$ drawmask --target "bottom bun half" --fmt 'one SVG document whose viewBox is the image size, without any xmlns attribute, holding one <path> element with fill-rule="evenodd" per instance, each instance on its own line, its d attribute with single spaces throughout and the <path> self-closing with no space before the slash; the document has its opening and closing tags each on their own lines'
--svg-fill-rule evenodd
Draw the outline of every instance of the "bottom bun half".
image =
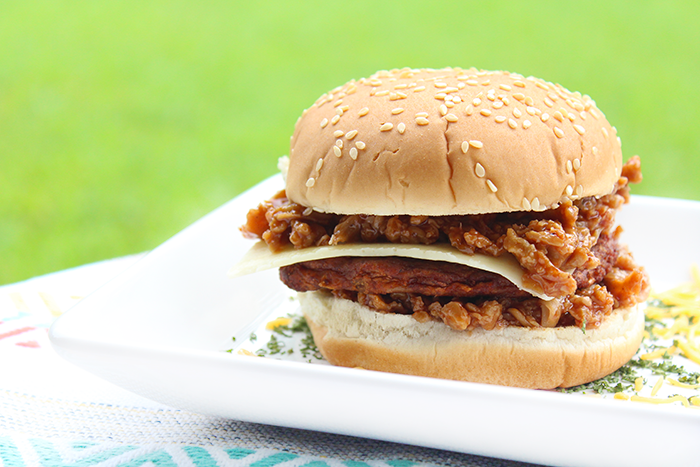
<svg viewBox="0 0 700 467">
<path fill-rule="evenodd" d="M 439 321 L 420 323 L 411 316 L 379 313 L 351 301 L 337 298 L 325 292 L 298 293 L 302 309 L 312 332 L 317 346 L 325 358 L 333 365 L 396 373 L 536 389 L 564 388 L 586 383 L 605 376 L 625 364 L 636 352 L 642 340 L 644 327 L 644 313 L 641 306 L 616 310 L 599 328 L 583 331 L 579 328 L 535 328 L 507 327 L 488 331 L 480 328 L 472 331 L 455 331 Z"/>
</svg>

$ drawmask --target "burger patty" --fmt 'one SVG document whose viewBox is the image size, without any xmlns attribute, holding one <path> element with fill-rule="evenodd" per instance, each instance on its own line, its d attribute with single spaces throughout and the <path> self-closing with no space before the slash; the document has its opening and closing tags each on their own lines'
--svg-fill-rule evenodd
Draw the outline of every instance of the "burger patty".
<svg viewBox="0 0 700 467">
<path fill-rule="evenodd" d="M 530 294 L 520 289 L 501 275 L 459 264 L 400 257 L 342 257 L 317 260 L 293 264 L 280 269 L 281 280 L 293 290 L 305 292 L 323 289 L 352 291 L 373 294 L 410 293 L 439 297 L 477 297 L 528 298 Z M 616 238 L 602 235 L 592 251 L 599 261 L 599 265 L 591 269 L 577 269 L 572 274 L 579 290 L 601 281 L 613 266 L 618 254 L 618 248 Z"/>
</svg>

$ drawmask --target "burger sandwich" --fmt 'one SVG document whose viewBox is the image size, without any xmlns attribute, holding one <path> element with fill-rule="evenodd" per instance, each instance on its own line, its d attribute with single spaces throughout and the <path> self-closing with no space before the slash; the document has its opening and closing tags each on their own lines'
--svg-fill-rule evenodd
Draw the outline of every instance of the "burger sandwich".
<svg viewBox="0 0 700 467">
<path fill-rule="evenodd" d="M 646 299 L 650 287 L 645 273 L 619 239 L 622 228 L 615 225 L 615 212 L 630 199 L 628 184 L 641 181 L 640 162 L 636 155 L 623 164 L 620 138 L 590 97 L 540 79 L 506 72 L 451 68 L 382 71 L 324 93 L 297 121 L 288 158 L 280 160 L 287 187 L 249 212 L 242 233 L 261 240 L 231 272 L 235 275 L 278 266 L 282 282 L 295 291 L 319 349 L 330 364 L 398 373 L 530 388 L 571 387 L 603 377 L 626 363 L 638 349 L 643 333 L 644 315 L 638 304 Z"/>
</svg>

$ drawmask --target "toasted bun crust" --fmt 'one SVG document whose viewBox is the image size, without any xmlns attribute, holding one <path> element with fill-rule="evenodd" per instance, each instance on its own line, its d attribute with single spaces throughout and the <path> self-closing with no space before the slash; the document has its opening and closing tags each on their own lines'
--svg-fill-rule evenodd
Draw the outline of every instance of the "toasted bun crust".
<svg viewBox="0 0 700 467">
<path fill-rule="evenodd" d="M 411 215 L 440 215 L 539 210 L 555 206 L 564 200 L 609 193 L 620 176 L 622 161 L 620 143 L 615 130 L 590 98 L 539 79 L 499 71 L 493 72 L 451 68 L 439 70 L 393 70 L 350 82 L 323 95 L 298 120 L 292 140 L 286 190 L 291 200 L 320 211 L 346 214 Z"/>
<path fill-rule="evenodd" d="M 491 330 L 455 331 L 440 322 L 420 323 L 410 316 L 377 313 L 354 302 L 318 292 L 299 293 L 302 310 L 312 331 L 317 346 L 326 359 L 334 365 L 397 373 L 527 388 L 544 389 L 575 386 L 603 377 L 625 364 L 636 352 L 642 339 L 644 326 L 644 313 L 641 307 L 617 310 L 597 329 L 584 332 L 577 328 L 534 329 L 515 327 Z"/>
</svg>

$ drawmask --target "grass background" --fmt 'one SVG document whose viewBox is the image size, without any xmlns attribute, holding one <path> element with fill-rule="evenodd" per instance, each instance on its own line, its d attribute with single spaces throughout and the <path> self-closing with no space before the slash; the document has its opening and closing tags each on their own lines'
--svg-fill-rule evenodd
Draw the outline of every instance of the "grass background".
<svg viewBox="0 0 700 467">
<path fill-rule="evenodd" d="M 0 285 L 93 261 L 151 249 L 217 206 L 276 171 L 276 159 L 288 152 L 288 141 L 298 114 L 322 93 L 353 78 L 365 77 L 380 68 L 454 66 L 505 69 L 554 81 L 592 96 L 620 132 L 625 157 L 640 154 L 646 179 L 634 192 L 700 200 L 700 130 L 700 3 L 692 1 L 521 2 L 323 1 L 294 2 L 170 1 L 0 1 Z"/>
</svg>

